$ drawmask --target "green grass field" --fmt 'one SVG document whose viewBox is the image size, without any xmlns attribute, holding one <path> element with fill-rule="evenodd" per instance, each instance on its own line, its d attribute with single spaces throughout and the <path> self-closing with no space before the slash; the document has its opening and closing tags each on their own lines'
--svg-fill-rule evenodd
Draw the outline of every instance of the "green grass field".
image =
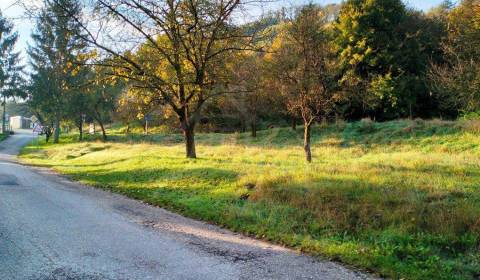
<svg viewBox="0 0 480 280">
<path fill-rule="evenodd" d="M 197 150 L 199 158 L 195 160 L 186 159 L 181 135 L 158 134 L 146 137 L 139 135 L 122 136 L 118 131 L 112 131 L 111 142 L 94 141 L 77 143 L 75 135 L 64 136 L 60 145 L 43 144 L 39 147 L 27 146 L 20 157 L 26 163 L 50 167 L 79 181 L 138 199 L 241 232 L 295 248 L 310 254 L 325 257 L 394 278 L 419 279 L 478 279 L 480 275 L 480 124 L 476 122 L 410 121 L 405 120 L 383 123 L 361 122 L 315 127 L 313 138 L 313 164 L 305 164 L 302 146 L 302 132 L 281 127 L 261 132 L 256 140 L 246 134 L 197 134 Z M 245 188 L 247 184 L 256 186 L 252 189 Z"/>
</svg>

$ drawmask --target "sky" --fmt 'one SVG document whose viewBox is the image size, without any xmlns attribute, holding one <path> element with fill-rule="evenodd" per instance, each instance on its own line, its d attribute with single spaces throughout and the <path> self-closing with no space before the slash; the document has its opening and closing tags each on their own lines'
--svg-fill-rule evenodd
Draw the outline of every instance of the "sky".
<svg viewBox="0 0 480 280">
<path fill-rule="evenodd" d="M 28 19 L 25 19 L 23 10 L 20 6 L 13 4 L 19 0 L 0 0 L 0 9 L 4 17 L 11 19 L 15 23 L 15 28 L 19 33 L 20 37 L 18 42 L 17 49 L 22 52 L 22 57 L 25 57 L 26 48 L 30 39 L 30 35 L 35 23 Z M 409 6 L 426 11 L 442 2 L 442 0 L 404 0 Z M 264 9 L 275 9 L 284 6 L 290 7 L 288 6 L 298 5 L 311 2 L 311 0 L 278 0 Z M 338 3 L 342 0 L 313 0 L 313 2 L 321 4 Z"/>
</svg>

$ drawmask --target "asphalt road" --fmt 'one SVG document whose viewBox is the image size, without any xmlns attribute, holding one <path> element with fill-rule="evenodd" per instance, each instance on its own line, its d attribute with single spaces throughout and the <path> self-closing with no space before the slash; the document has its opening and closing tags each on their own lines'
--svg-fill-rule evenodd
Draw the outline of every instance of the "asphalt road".
<svg viewBox="0 0 480 280">
<path fill-rule="evenodd" d="M 0 279 L 180 279 L 368 279 L 370 276 L 351 270 L 333 262 L 316 260 L 284 248 L 249 238 L 151 206 L 124 197 L 74 183 L 45 169 L 27 167 L 16 163 L 15 156 L 21 147 L 31 140 L 31 135 L 23 131 L 0 143 Z"/>
</svg>

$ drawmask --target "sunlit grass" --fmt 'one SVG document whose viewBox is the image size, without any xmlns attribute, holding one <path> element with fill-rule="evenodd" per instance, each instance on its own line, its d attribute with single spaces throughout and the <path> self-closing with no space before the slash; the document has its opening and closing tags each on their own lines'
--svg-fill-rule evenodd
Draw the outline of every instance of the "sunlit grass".
<svg viewBox="0 0 480 280">
<path fill-rule="evenodd" d="M 29 163 L 51 167 L 85 183 L 120 193 L 233 229 L 300 249 L 311 254 L 324 256 L 395 278 L 422 279 L 473 279 L 480 276 L 480 143 L 479 124 L 474 122 L 412 121 L 397 121 L 384 123 L 359 122 L 315 128 L 313 150 L 314 162 L 306 165 L 301 146 L 301 131 L 279 128 L 259 132 L 258 139 L 251 139 L 248 134 L 199 134 L 197 138 L 198 160 L 185 159 L 181 135 L 157 134 L 145 137 L 140 135 L 124 136 L 113 130 L 112 142 L 94 142 L 76 143 L 74 135 L 65 136 L 61 145 L 43 145 L 39 148 L 30 146 L 23 151 L 22 160 Z M 244 186 L 255 185 L 252 190 Z"/>
</svg>

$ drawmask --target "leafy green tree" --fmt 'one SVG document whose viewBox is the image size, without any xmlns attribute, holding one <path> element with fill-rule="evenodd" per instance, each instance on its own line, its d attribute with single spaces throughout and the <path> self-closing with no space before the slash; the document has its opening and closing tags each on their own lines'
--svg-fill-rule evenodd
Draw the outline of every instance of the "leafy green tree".
<svg viewBox="0 0 480 280">
<path fill-rule="evenodd" d="M 345 73 L 342 80 L 343 84 L 351 88 L 355 88 L 360 89 L 358 93 L 365 96 L 355 96 L 355 101 L 359 101 L 363 110 L 370 110 L 378 107 L 379 99 L 383 98 L 382 94 L 371 91 L 377 87 L 369 87 L 369 80 L 375 79 L 379 79 L 383 76 L 390 74 L 391 67 L 394 63 L 394 57 L 391 55 L 397 50 L 399 43 L 396 34 L 395 26 L 400 24 L 405 16 L 405 8 L 401 1 L 392 0 L 382 1 L 370 1 L 350 0 L 345 3 L 341 10 L 338 21 L 336 25 L 337 33 L 336 41 L 338 48 L 340 59 L 340 63 Z"/>
<path fill-rule="evenodd" d="M 7 98 L 17 96 L 23 97 L 25 92 L 22 88 L 24 84 L 24 80 L 22 76 L 23 68 L 20 59 L 20 54 L 15 51 L 15 45 L 18 39 L 18 33 L 14 32 L 14 25 L 4 18 L 0 10 L 0 95 L 2 98 L 1 103 L 3 108 L 2 119 L 2 133 L 6 133 L 6 108 Z"/>
<path fill-rule="evenodd" d="M 29 54 L 33 71 L 31 78 L 30 103 L 34 109 L 54 126 L 54 142 L 58 144 L 61 121 L 68 118 L 67 105 L 74 102 L 79 85 L 84 83 L 84 75 L 80 75 L 81 71 L 80 66 L 86 57 L 85 52 L 85 45 L 78 35 L 81 26 L 68 14 L 73 13 L 77 16 L 81 16 L 81 7 L 79 2 L 72 0 L 44 0 L 42 9 L 38 13 L 35 31 L 32 36 L 33 44 L 29 49 Z M 69 7 L 69 13 L 65 12 L 64 7 Z"/>
<path fill-rule="evenodd" d="M 401 0 L 373 0 L 369 1 L 355 0 L 348 0 L 342 7 L 335 27 L 337 35 L 335 40 L 343 75 L 341 83 L 350 93 L 351 109 L 354 115 L 384 118 L 391 118 L 407 116 L 412 116 L 424 109 L 418 106 L 418 101 L 429 97 L 426 80 L 427 66 L 430 60 L 438 58 L 440 46 L 441 28 L 433 18 L 428 18 L 422 13 L 407 9 Z M 428 99 L 423 101 L 428 104 Z"/>
</svg>

